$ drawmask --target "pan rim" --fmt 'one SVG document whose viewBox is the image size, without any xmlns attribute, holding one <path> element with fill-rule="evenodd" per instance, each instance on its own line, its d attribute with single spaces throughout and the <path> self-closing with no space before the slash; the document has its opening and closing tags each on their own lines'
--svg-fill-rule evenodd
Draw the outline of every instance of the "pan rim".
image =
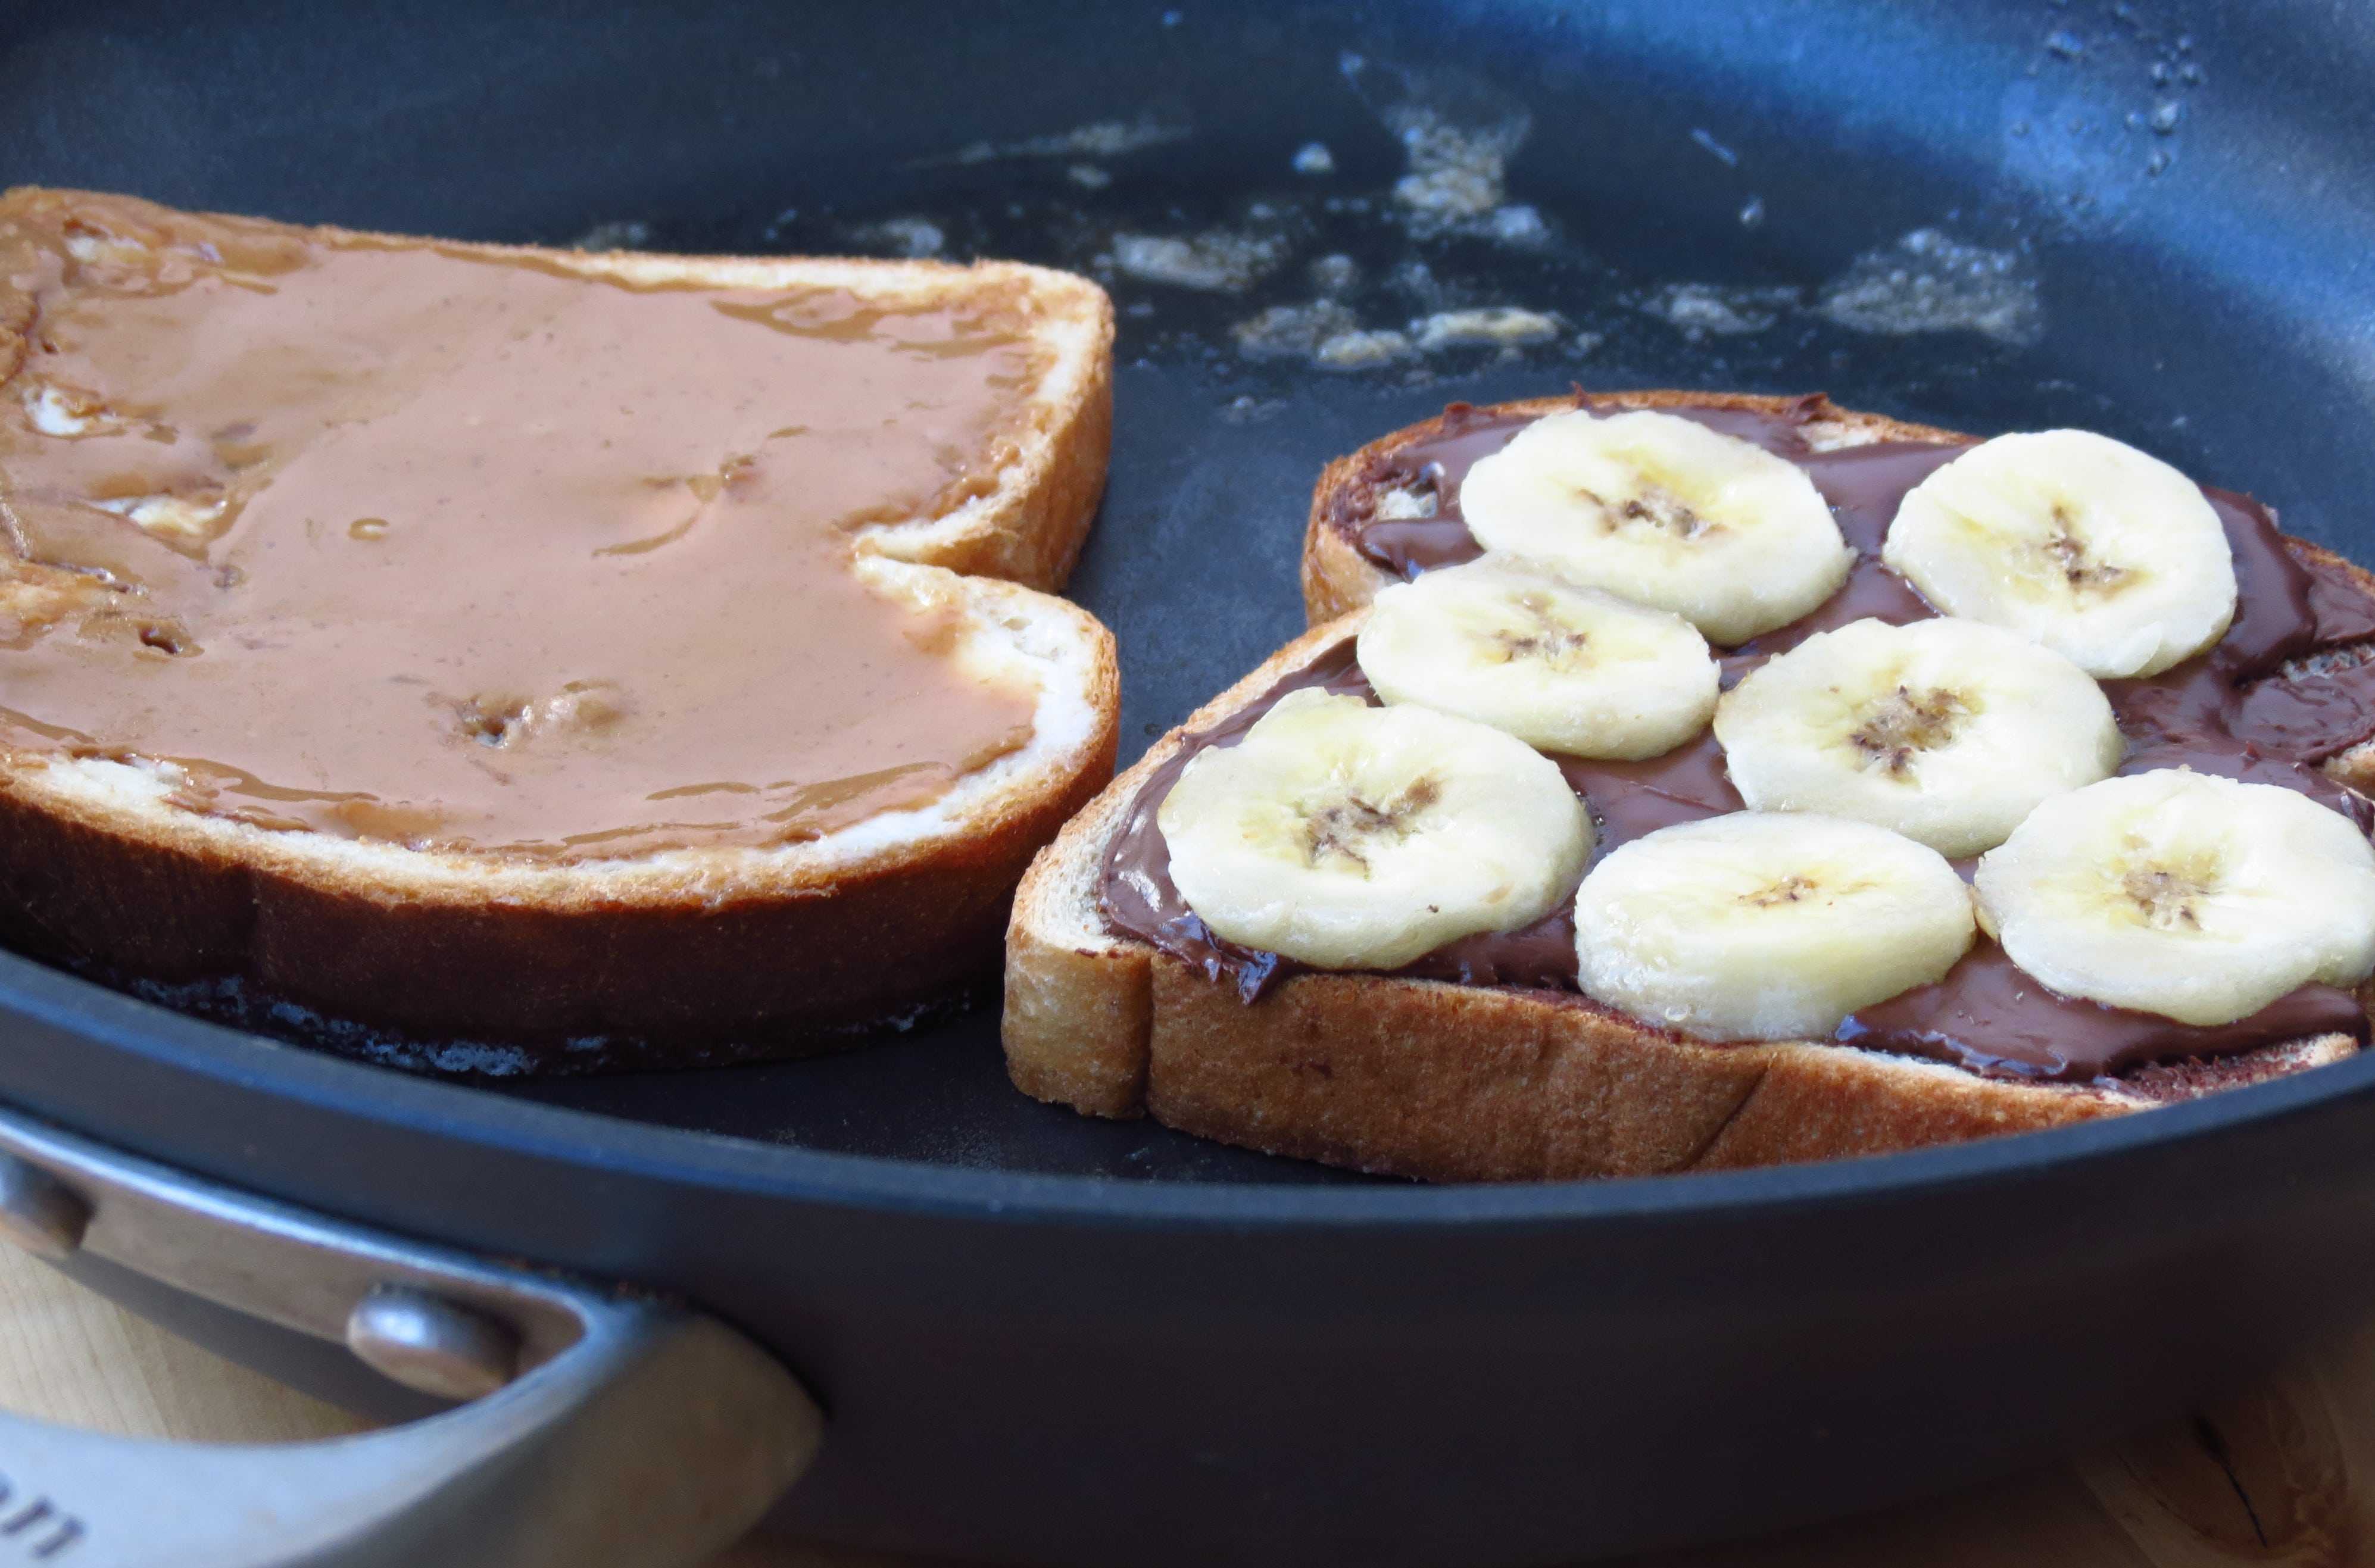
<svg viewBox="0 0 2375 1568">
<path fill-rule="evenodd" d="M 817 1149 L 640 1122 L 514 1098 L 470 1085 L 381 1067 L 203 1020 L 0 949 L 0 1018 L 29 1020 L 180 1075 L 409 1133 L 583 1169 L 626 1170 L 670 1183 L 803 1201 L 853 1211 L 966 1218 L 1024 1225 L 1241 1227 L 1370 1230 L 1576 1228 L 1862 1203 L 2062 1173 L 2173 1143 L 2298 1115 L 2352 1097 L 2375 1099 L 2375 1050 L 2305 1073 L 2125 1116 L 1939 1148 L 1810 1164 L 1659 1176 L 1453 1185 L 1306 1185 L 1241 1182 L 1160 1182 L 1087 1174 L 1013 1172 Z M 0 1097 L 14 1098 L 19 1084 L 0 1056 Z"/>
</svg>

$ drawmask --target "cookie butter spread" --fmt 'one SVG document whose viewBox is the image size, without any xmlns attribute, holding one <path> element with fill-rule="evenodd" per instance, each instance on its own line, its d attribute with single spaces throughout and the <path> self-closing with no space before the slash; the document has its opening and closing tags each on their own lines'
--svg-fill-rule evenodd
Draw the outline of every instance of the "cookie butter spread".
<svg viewBox="0 0 2375 1568">
<path fill-rule="evenodd" d="M 2286 544 L 2268 509 L 2242 495 L 2205 489 L 2233 553 L 2240 592 L 2231 626 L 2209 650 L 2155 677 L 2103 683 L 2127 746 L 2121 772 L 2180 767 L 2296 790 L 2350 818 L 2363 832 L 2375 821 L 2375 804 L 2316 765 L 2375 734 L 2375 661 L 2357 656 L 2375 631 L 2375 604 L 2347 568 Z M 2366 1009 L 2349 990 L 2312 984 L 2236 1022 L 2208 1028 L 2057 995 L 2021 972 L 1984 937 L 1944 977 L 1851 1014 L 1835 1034 L 1841 1043 L 1937 1058 L 1988 1076 L 2053 1080 L 2136 1076 L 2156 1063 L 2219 1056 L 2322 1033 L 2369 1034 Z M 1958 442 L 1888 442 L 1820 451 L 1803 433 L 1827 405 L 1809 397 L 1778 413 L 1711 404 L 1668 410 L 1756 444 L 1802 469 L 1830 510 L 1856 560 L 1833 596 L 1802 619 L 1722 653 L 1724 685 L 1813 636 L 1867 618 L 1902 624 L 1938 613 L 1880 560 L 1883 539 L 1907 492 L 1968 447 Z M 1378 702 L 1348 637 L 1211 728 L 1193 734 L 1152 773 L 1105 854 L 1098 897 L 1109 925 L 1194 963 L 1251 1001 L 1306 965 L 1221 939 L 1181 898 L 1155 812 L 1198 752 L 1237 744 L 1287 694 L 1307 687 Z M 1459 510 L 1460 483 L 1473 465 L 1507 445 L 1532 419 L 1452 407 L 1433 434 L 1379 455 L 1330 519 L 1370 560 L 1407 578 L 1482 554 Z M 1642 762 L 1554 758 L 1597 822 L 1599 855 L 1660 829 L 1744 809 L 1712 731 Z M 1462 937 L 1392 973 L 1413 978 L 1574 992 L 1578 982 L 1576 925 L 1570 901 L 1533 925 Z M 1422 493 L 1426 504 L 1388 515 L 1377 496 Z"/>
<path fill-rule="evenodd" d="M 991 489 L 1041 365 L 1020 295 L 910 305 L 826 287 L 743 288 L 585 272 L 547 258 L 177 213 L 123 198 L 21 190 L 0 201 L 0 509 L 10 560 L 0 569 L 0 747 L 160 764 L 181 806 L 266 827 L 575 860 L 687 845 L 794 842 L 938 796 L 957 778 L 1029 742 L 1034 695 L 963 665 L 954 610 L 897 603 L 864 587 L 851 566 L 864 527 L 935 516 Z"/>
</svg>

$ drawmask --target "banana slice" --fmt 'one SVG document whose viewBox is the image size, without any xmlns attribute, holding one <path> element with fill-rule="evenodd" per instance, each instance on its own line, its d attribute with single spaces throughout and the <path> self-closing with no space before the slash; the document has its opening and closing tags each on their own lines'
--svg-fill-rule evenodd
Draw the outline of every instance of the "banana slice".
<svg viewBox="0 0 2375 1568">
<path fill-rule="evenodd" d="M 1943 612 L 2005 626 L 2056 650 L 2098 678 L 2156 674 L 2208 647 L 2223 635 L 2234 614 L 2238 591 L 2230 548 L 2215 513 L 2198 486 L 2174 468 L 2121 442 L 2086 431 L 2064 430 L 1998 437 L 1945 465 L 1907 495 L 1888 532 L 1882 558 Z"/>
<path fill-rule="evenodd" d="M 1802 470 L 1753 444 L 1673 415 L 1639 409 L 1600 419 L 1584 411 L 1548 416 L 1525 428 L 1505 449 L 1475 464 L 1460 485 L 1459 506 L 1471 532 L 1484 547 L 1543 560 L 1575 581 L 1685 617 L 1718 645 L 1731 646 L 1809 614 L 1841 586 L 1853 559 L 1825 501 Z"/>
<path fill-rule="evenodd" d="M 1850 1012 L 1944 975 L 1974 939 L 1968 890 L 1942 855 L 1910 840 L 1866 823 L 1814 815 L 1744 812 L 1666 828 L 1615 849 L 1584 879 L 1576 905 L 1580 985 L 1593 998 L 1687 1034 L 1708 1039 L 1806 1039 L 1826 1037 Z"/>
<path fill-rule="evenodd" d="M 1329 969 L 1395 968 L 1459 937 L 1528 925 L 1552 911 L 1574 886 L 1593 844 L 1589 816 L 1555 765 L 1512 736 L 1423 707 L 1371 708 L 1358 699 L 1307 690 L 1290 693 L 1253 725 L 1235 748 L 1206 749 L 1189 763 L 1156 813 L 1169 848 L 1173 879 L 1188 906 L 1222 938 Z"/>
<path fill-rule="evenodd" d="M 1937 619 L 1901 626 L 1866 619 L 1810 639 L 1751 673 L 1722 699 L 1713 723 L 1732 782 L 1753 809 L 1826 812 L 1889 828 L 1950 856 L 1972 855 L 2001 843 L 2039 801 L 2109 776 L 2121 762 L 2124 745 L 2109 703 L 2095 681 L 2062 656 L 2012 631 L 1968 619 Z"/>
<path fill-rule="evenodd" d="M 1719 669 L 1700 633 L 1683 619 L 1566 582 L 1536 564 L 1492 553 L 1475 561 L 1436 571 L 1380 591 L 1357 639 L 1357 660 L 1377 692 L 1388 703 L 1416 703 L 1494 726 L 1542 749 L 1581 757 L 1635 760 L 1660 755 L 1704 729 L 1716 705 Z"/>
<path fill-rule="evenodd" d="M 2245 1018 L 2307 983 L 2356 985 L 2375 970 L 2375 850 L 2346 818 L 2295 791 L 2178 770 L 2160 770 L 2101 782 L 2042 803 L 2001 847 L 1982 857 L 1975 879 L 1983 919 L 2015 965 L 2063 995 L 2209 1026 Z"/>
</svg>

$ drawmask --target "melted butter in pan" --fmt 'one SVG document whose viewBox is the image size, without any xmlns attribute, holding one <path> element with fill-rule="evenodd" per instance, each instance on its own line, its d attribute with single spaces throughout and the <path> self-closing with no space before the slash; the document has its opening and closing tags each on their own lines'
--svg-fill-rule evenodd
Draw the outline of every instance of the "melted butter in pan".
<svg viewBox="0 0 2375 1568">
<path fill-rule="evenodd" d="M 961 666 L 952 611 L 900 606 L 866 590 L 850 570 L 854 536 L 868 525 L 937 515 L 992 488 L 1044 361 L 1020 294 L 912 309 L 828 288 L 779 290 L 593 280 L 547 261 L 187 216 L 123 199 L 19 191 L 0 203 L 0 506 L 18 583 L 0 598 L 0 742 L 181 764 L 181 804 L 270 826 L 563 858 L 811 838 L 882 811 L 928 804 L 964 773 L 1028 743 L 1035 695 Z"/>
</svg>

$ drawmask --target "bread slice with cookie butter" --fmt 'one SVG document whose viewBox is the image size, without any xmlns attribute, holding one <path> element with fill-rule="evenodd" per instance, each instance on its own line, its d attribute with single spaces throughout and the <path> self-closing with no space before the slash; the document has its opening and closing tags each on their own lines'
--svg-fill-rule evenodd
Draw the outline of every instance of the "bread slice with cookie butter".
<svg viewBox="0 0 2375 1568">
<path fill-rule="evenodd" d="M 1019 265 L 604 255 L 408 239 L 176 211 L 123 196 L 21 189 L 0 202 L 0 937 L 30 952 L 198 1010 L 403 1061 L 461 1068 L 659 1065 L 808 1049 L 950 1000 L 993 979 L 1010 894 L 1031 854 L 1111 775 L 1117 706 L 1111 639 L 1088 615 L 1055 596 L 1080 548 L 1104 479 L 1109 429 L 1110 304 L 1084 279 Z"/>
<path fill-rule="evenodd" d="M 1644 1174 L 1880 1153 L 2126 1114 L 2341 1060 L 2365 1042 L 2375 949 L 2375 579 L 2328 551 L 2280 534 L 2268 509 L 2088 431 L 1973 438 L 1839 409 L 1825 400 L 1650 392 L 1454 409 L 1330 465 L 1315 498 L 1304 572 L 1314 628 L 1161 741 L 1034 863 L 1009 930 L 1006 1048 L 1018 1086 L 1099 1115 L 1145 1114 L 1223 1141 L 1377 1172 L 1463 1181 Z"/>
</svg>

